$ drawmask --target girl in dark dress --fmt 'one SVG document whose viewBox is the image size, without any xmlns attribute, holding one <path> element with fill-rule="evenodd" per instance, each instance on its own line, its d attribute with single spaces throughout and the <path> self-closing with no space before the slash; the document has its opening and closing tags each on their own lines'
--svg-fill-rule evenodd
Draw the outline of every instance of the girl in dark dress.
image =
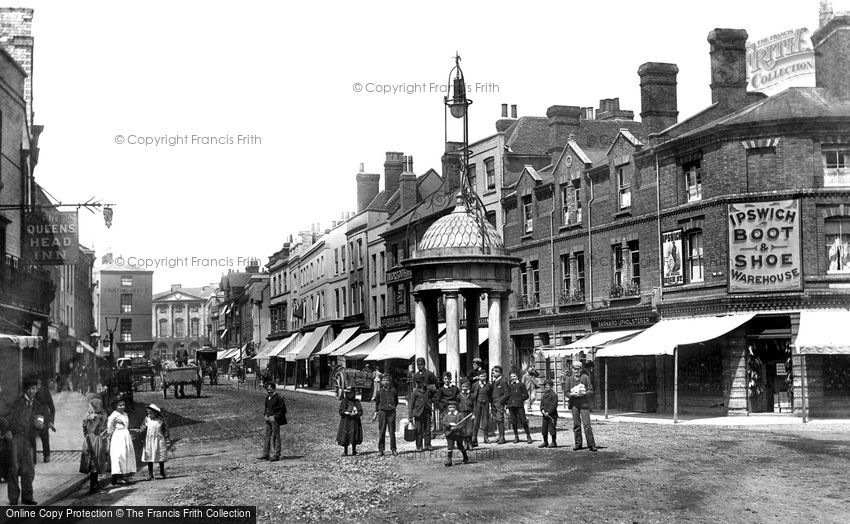
<svg viewBox="0 0 850 524">
<path fill-rule="evenodd" d="M 101 399 L 95 398 L 90 401 L 87 415 L 83 418 L 82 427 L 84 438 L 79 472 L 89 474 L 90 484 L 89 493 L 94 493 L 100 490 L 99 479 L 99 474 L 105 472 L 108 461 L 108 447 L 106 442 L 107 424 L 107 416 L 102 407 Z"/>
<path fill-rule="evenodd" d="M 348 455 L 348 446 L 352 446 L 352 455 L 357 455 L 356 446 L 362 442 L 362 426 L 361 422 L 362 408 L 360 401 L 356 400 L 354 390 L 348 386 L 344 391 L 344 397 L 341 401 L 339 409 L 339 413 L 341 418 L 339 425 L 337 436 L 338 444 L 344 447 L 343 457 Z"/>
</svg>

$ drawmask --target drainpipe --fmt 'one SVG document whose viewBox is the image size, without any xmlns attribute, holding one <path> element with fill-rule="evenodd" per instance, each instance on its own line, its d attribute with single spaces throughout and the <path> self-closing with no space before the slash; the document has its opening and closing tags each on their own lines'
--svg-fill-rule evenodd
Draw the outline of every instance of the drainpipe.
<svg viewBox="0 0 850 524">
<path fill-rule="evenodd" d="M 660 174 L 658 154 L 656 150 L 654 155 L 655 159 L 656 193 L 656 211 L 657 231 L 659 251 L 659 281 L 658 294 L 656 302 L 656 310 L 658 310 L 658 304 L 661 302 L 663 294 L 663 282 L 664 276 L 663 272 L 664 266 L 664 258 L 662 238 L 662 232 L 660 210 Z"/>
<path fill-rule="evenodd" d="M 557 300 L 555 292 L 556 291 L 555 278 L 555 272 L 556 266 L 554 244 L 554 218 L 556 209 L 555 198 L 555 192 L 553 186 L 552 205 L 552 210 L 550 216 L 550 246 L 551 266 L 550 270 L 551 274 L 551 287 L 553 314 L 555 313 L 557 306 Z"/>
<path fill-rule="evenodd" d="M 588 273 L 588 296 L 590 299 L 591 310 L 593 306 L 593 277 L 592 234 L 592 204 L 594 200 L 594 195 L 592 178 L 588 176 L 590 192 L 590 197 L 587 203 L 588 215 L 588 247 L 587 249 L 588 255 L 585 261 L 585 267 Z"/>
</svg>

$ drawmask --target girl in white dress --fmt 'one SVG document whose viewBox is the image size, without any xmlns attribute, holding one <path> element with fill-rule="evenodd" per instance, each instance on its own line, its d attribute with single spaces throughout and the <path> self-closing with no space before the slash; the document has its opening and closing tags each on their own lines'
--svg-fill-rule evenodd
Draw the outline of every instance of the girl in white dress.
<svg viewBox="0 0 850 524">
<path fill-rule="evenodd" d="M 115 411 L 107 418 L 107 429 L 110 440 L 109 448 L 112 477 L 111 484 L 129 484 L 124 475 L 136 473 L 136 458 L 129 429 L 129 419 L 125 411 L 126 405 L 123 400 L 116 403 Z"/>
<path fill-rule="evenodd" d="M 164 463 L 167 459 L 166 455 L 167 451 L 167 442 L 169 435 L 168 429 L 162 416 L 160 408 L 154 404 L 150 404 L 147 409 L 147 416 L 139 429 L 133 431 L 146 432 L 142 457 L 142 461 L 147 463 L 149 476 L 147 480 L 154 480 L 153 465 L 154 462 L 158 462 L 160 471 L 161 478 L 166 478 Z"/>
</svg>

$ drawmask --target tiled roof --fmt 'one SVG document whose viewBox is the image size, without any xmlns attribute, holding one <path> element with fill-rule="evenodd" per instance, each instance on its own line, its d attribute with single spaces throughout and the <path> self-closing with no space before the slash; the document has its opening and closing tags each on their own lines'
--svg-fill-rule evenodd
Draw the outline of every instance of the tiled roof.
<svg viewBox="0 0 850 524">
<path fill-rule="evenodd" d="M 482 245 L 500 253 L 504 252 L 504 244 L 502 239 L 491 224 L 485 220 L 480 224 L 467 212 L 465 207 L 458 198 L 457 204 L 451 213 L 439 219 L 430 226 L 419 243 L 417 256 L 430 256 L 430 252 L 439 251 L 439 255 L 462 254 L 469 254 L 481 249 Z M 484 236 L 482 240 L 482 228 Z"/>
<path fill-rule="evenodd" d="M 525 116 L 520 118 L 505 131 L 506 138 L 505 143 L 513 153 L 520 154 L 535 154 L 546 155 L 549 148 L 549 136 L 548 119 L 545 117 L 535 117 Z"/>
<path fill-rule="evenodd" d="M 835 97 L 826 89 L 814 87 L 792 87 L 774 96 L 764 99 L 681 135 L 676 138 L 681 139 L 708 131 L 715 128 L 742 125 L 748 125 L 795 119 L 812 118 L 850 118 L 850 101 L 842 100 Z"/>
</svg>

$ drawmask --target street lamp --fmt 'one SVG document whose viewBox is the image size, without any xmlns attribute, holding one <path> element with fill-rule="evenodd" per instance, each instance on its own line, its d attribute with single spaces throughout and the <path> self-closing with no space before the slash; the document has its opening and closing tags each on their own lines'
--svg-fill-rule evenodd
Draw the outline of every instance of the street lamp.
<svg viewBox="0 0 850 524">
<path fill-rule="evenodd" d="M 468 176 L 470 160 L 468 129 L 468 108 L 473 102 L 465 96 L 467 91 L 464 75 L 460 65 L 460 55 L 456 53 L 454 66 L 449 74 L 449 78 L 446 88 L 446 93 L 451 92 L 451 98 L 447 94 L 444 98 L 444 117 L 445 151 L 447 155 L 458 154 L 458 151 L 449 151 L 448 128 L 448 114 L 457 119 L 462 119 L 463 133 L 463 139 L 460 153 L 461 157 L 460 166 L 460 196 L 467 212 L 475 221 L 478 226 L 482 244 L 482 252 L 487 252 L 487 234 L 485 226 L 486 217 L 483 203 L 471 184 Z"/>
<path fill-rule="evenodd" d="M 114 348 L 114 332 L 118 323 L 118 317 L 112 316 L 105 316 L 104 319 L 105 327 L 108 334 L 109 354 L 106 358 L 107 362 L 107 376 L 106 385 L 109 390 L 111 390 L 113 383 Z"/>
</svg>

